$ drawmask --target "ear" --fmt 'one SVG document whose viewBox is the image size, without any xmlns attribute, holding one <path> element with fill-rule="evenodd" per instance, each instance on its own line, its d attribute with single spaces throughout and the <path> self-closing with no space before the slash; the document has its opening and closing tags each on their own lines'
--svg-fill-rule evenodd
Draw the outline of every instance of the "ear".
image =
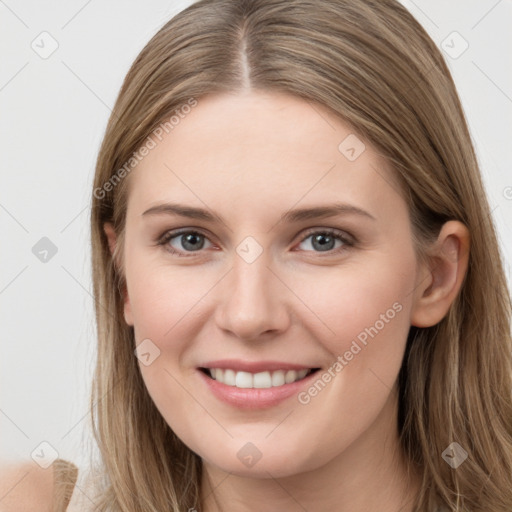
<svg viewBox="0 0 512 512">
<path fill-rule="evenodd" d="M 468 265 L 470 245 L 470 233 L 464 224 L 458 221 L 449 221 L 444 224 L 432 249 L 429 253 L 429 262 L 421 267 L 416 285 L 413 307 L 411 311 L 411 324 L 418 327 L 429 327 L 437 324 L 446 316 L 459 291 L 465 276 Z"/>
<path fill-rule="evenodd" d="M 117 237 L 112 223 L 107 221 L 104 225 L 104 231 L 107 237 L 109 249 L 113 258 L 117 244 Z M 125 284 L 122 291 L 123 292 L 124 306 L 124 315 L 125 321 L 128 325 L 133 326 L 133 321 L 130 301 L 126 284 Z"/>
</svg>

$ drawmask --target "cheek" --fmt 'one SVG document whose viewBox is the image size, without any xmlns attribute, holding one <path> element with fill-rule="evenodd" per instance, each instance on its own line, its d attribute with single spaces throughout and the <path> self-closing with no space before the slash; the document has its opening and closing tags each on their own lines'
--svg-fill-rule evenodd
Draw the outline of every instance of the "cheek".
<svg viewBox="0 0 512 512">
<path fill-rule="evenodd" d="M 207 272 L 200 272 L 192 266 L 174 267 L 150 263 L 141 257 L 132 259 L 131 265 L 127 264 L 127 280 L 130 305 L 137 340 L 154 337 L 160 344 L 164 338 L 176 341 L 183 338 L 177 334 L 186 326 L 190 329 L 190 321 L 199 311 L 201 299 L 216 282 L 212 277 L 210 285 Z"/>
<path fill-rule="evenodd" d="M 316 313 L 318 318 L 308 313 L 308 323 L 304 322 L 304 328 L 311 332 L 314 339 L 318 340 L 332 356 L 327 368 L 318 378 L 323 382 L 316 382 L 299 397 L 299 402 L 304 405 L 306 410 L 315 411 L 315 417 L 332 417 L 325 434 L 343 439 L 348 435 L 346 417 L 359 418 L 352 425 L 354 435 L 373 420 L 384 405 L 396 381 L 402 362 L 409 328 L 415 267 L 414 254 L 376 258 L 373 263 L 367 262 L 362 266 L 351 265 L 334 272 L 330 268 L 329 279 L 318 279 L 315 286 L 312 280 L 303 281 L 299 291 L 310 309 Z"/>
<path fill-rule="evenodd" d="M 149 339 L 152 354 L 159 354 L 147 366 L 139 363 L 139 367 L 148 392 L 157 408 L 168 423 L 179 430 L 182 438 L 186 438 L 186 432 L 201 421 L 201 415 L 197 416 L 196 404 L 182 384 L 194 370 L 183 368 L 183 357 L 194 347 L 193 340 L 199 333 L 204 323 L 196 321 L 201 309 L 201 299 L 214 284 L 217 279 L 209 279 L 208 274 L 199 273 L 191 267 L 174 267 L 150 263 L 142 257 L 137 258 L 132 255 L 132 260 L 127 263 L 127 279 L 136 345 Z"/>
<path fill-rule="evenodd" d="M 330 273 L 330 280 L 317 280 L 314 287 L 312 281 L 302 281 L 300 293 L 309 307 L 318 317 L 308 314 L 309 321 L 303 324 L 305 329 L 313 333 L 314 338 L 324 346 L 331 355 L 330 364 L 306 390 L 298 397 L 304 413 L 316 418 L 325 418 L 323 425 L 314 425 L 316 435 L 332 440 L 332 446 L 342 446 L 347 440 L 354 439 L 373 422 L 389 398 L 399 372 L 410 326 L 410 314 L 415 267 L 413 254 L 408 258 L 382 258 L 374 265 L 366 264 L 360 268 L 353 267 Z M 316 447 L 316 452 L 309 455 L 313 461 L 329 454 Z"/>
<path fill-rule="evenodd" d="M 412 302 L 412 292 L 415 275 L 415 261 L 412 255 L 399 258 L 390 257 L 374 258 L 372 262 L 343 266 L 338 269 L 330 268 L 328 272 L 311 276 L 296 282 L 294 290 L 314 314 L 307 312 L 302 315 L 302 320 L 309 319 L 307 325 L 332 353 L 338 354 L 350 349 L 353 340 L 358 340 L 363 344 L 369 340 L 389 338 L 389 343 L 400 344 L 400 339 L 395 337 L 398 333 L 407 333 L 410 325 L 409 312 Z"/>
</svg>

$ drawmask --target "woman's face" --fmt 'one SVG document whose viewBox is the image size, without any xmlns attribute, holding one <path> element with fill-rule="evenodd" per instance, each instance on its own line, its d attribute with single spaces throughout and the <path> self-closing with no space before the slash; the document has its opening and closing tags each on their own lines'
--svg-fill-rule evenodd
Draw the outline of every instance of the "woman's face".
<svg viewBox="0 0 512 512">
<path fill-rule="evenodd" d="M 321 107 L 288 95 L 253 92 L 239 95 L 218 95 L 200 99 L 168 132 L 152 138 L 157 142 L 129 177 L 130 182 L 124 251 L 127 288 L 124 319 L 133 326 L 143 380 L 158 410 L 183 442 L 212 466 L 242 475 L 282 477 L 321 467 L 364 439 L 381 443 L 384 419 L 394 418 L 396 407 L 395 386 L 405 347 L 420 279 L 412 244 L 408 209 L 386 163 L 345 124 Z M 216 382 L 200 368 L 223 368 Z M 291 369 L 320 369 L 300 380 L 305 372 L 292 373 Z M 181 215 L 171 207 L 180 204 Z"/>
</svg>

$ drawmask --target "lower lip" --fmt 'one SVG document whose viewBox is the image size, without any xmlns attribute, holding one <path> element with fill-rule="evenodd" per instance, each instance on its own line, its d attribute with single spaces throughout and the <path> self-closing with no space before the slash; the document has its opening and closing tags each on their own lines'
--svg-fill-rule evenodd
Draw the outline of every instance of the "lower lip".
<svg viewBox="0 0 512 512">
<path fill-rule="evenodd" d="M 303 387 L 308 385 L 318 371 L 311 373 L 304 378 L 298 381 L 280 386 L 267 388 L 240 388 L 224 384 L 208 376 L 202 370 L 197 370 L 203 380 L 215 396 L 219 399 L 224 402 L 242 409 L 260 409 L 272 407 L 292 396 L 298 394 Z"/>
</svg>

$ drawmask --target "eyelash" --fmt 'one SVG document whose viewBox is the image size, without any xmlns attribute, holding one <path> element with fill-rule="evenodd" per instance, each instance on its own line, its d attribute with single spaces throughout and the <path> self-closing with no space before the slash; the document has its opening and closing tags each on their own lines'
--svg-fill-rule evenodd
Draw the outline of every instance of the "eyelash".
<svg viewBox="0 0 512 512">
<path fill-rule="evenodd" d="M 339 254 L 356 245 L 356 239 L 351 235 L 349 236 L 342 231 L 333 228 L 319 229 L 315 228 L 306 232 L 305 236 L 301 239 L 299 243 L 303 243 L 309 237 L 316 234 L 321 234 L 334 237 L 343 242 L 343 246 L 336 249 L 325 251 L 325 256 L 330 256 Z M 197 251 L 189 251 L 184 254 L 180 251 L 176 250 L 169 245 L 167 245 L 170 240 L 180 235 L 189 234 L 198 235 L 208 239 L 207 235 L 199 231 L 191 229 L 181 229 L 183 230 L 167 231 L 157 240 L 157 245 L 164 247 L 164 249 L 170 253 L 179 257 L 193 257 L 195 253 L 203 252 L 201 250 Z M 307 252 L 316 252 L 322 257 L 322 251 L 304 251 Z"/>
</svg>

